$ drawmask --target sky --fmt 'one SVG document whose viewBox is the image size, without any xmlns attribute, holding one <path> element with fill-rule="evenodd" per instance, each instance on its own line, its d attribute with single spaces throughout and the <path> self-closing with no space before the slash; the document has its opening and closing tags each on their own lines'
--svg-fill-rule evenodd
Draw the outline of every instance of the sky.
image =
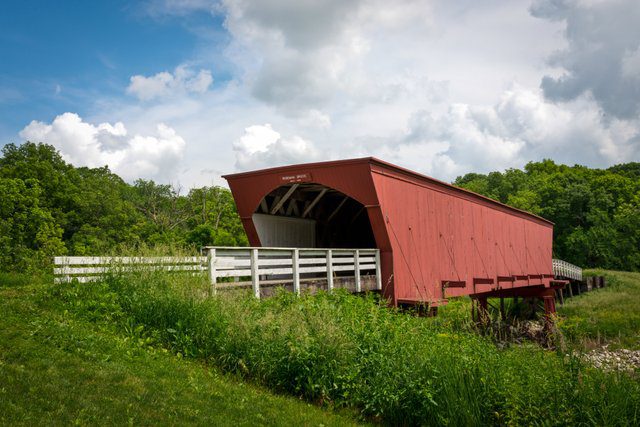
<svg viewBox="0 0 640 427">
<path fill-rule="evenodd" d="M 59 1 L 0 2 L 0 145 L 28 141 L 50 143 L 74 166 L 107 167 L 130 182 L 141 177 L 186 188 L 224 184 L 223 174 L 294 163 L 372 156 L 448 181 L 471 171 L 480 173 L 522 167 L 528 162 L 550 158 L 560 163 L 604 167 L 640 159 L 640 2 L 636 0 L 512 0 L 505 1 L 357 0 L 239 0 Z"/>
</svg>

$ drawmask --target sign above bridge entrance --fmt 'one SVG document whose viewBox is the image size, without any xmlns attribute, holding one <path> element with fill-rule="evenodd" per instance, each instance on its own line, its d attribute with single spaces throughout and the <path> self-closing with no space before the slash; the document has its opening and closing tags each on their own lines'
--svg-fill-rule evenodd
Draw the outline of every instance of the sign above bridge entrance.
<svg viewBox="0 0 640 427">
<path fill-rule="evenodd" d="M 312 181 L 312 178 L 311 173 L 307 172 L 303 173 L 299 173 L 286 175 L 281 176 L 281 181 L 287 183 L 291 183 L 308 182 Z"/>
</svg>

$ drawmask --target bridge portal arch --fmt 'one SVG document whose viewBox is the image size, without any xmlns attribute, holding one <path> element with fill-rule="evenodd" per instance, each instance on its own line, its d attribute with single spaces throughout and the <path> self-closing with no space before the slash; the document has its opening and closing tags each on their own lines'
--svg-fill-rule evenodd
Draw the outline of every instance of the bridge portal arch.
<svg viewBox="0 0 640 427">
<path fill-rule="evenodd" d="M 261 246 L 270 247 L 368 248 L 376 248 L 376 242 L 366 206 L 354 198 L 326 185 L 313 182 L 293 183 L 281 185 L 264 195 L 252 214 L 251 219 Z"/>
</svg>

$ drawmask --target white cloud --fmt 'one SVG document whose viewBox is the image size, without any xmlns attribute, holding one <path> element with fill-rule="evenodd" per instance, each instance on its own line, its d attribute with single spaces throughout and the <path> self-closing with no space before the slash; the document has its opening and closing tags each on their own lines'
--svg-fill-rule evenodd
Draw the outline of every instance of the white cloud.
<svg viewBox="0 0 640 427">
<path fill-rule="evenodd" d="M 566 164 L 582 163 L 602 167 L 621 162 L 638 155 L 633 138 L 638 136 L 638 123 L 630 124 L 622 120 L 612 120 L 606 127 L 602 124 L 597 106 L 593 101 L 583 99 L 570 105 L 558 106 L 545 100 L 540 90 L 515 86 L 503 93 L 501 99 L 493 106 L 481 106 L 464 104 L 453 104 L 444 113 L 432 114 L 426 111 L 417 111 L 410 117 L 403 133 L 382 138 L 362 139 L 353 153 L 359 155 L 369 153 L 446 180 L 453 180 L 456 176 L 469 172 L 487 172 L 522 166 L 529 161 L 550 158 Z"/>
<path fill-rule="evenodd" d="M 405 0 L 390 3 L 379 0 L 329 1 L 159 0 L 151 5 L 153 16 L 180 20 L 186 26 L 197 21 L 198 27 L 189 29 L 200 38 L 193 58 L 186 58 L 187 64 L 201 64 L 205 69 L 183 66 L 148 76 L 133 76 L 127 92 L 138 99 L 100 99 L 88 121 L 113 123 L 111 131 L 81 121 L 74 129 L 92 135 L 99 147 L 99 159 L 125 151 L 134 153 L 132 137 L 119 135 L 117 122 L 127 123 L 127 129 L 146 136 L 156 123 L 168 123 L 187 141 L 180 170 L 159 167 L 157 179 L 165 181 L 177 175 L 185 186 L 223 184 L 220 173 L 308 161 L 371 155 L 447 180 L 471 171 L 485 172 L 524 165 L 529 161 L 549 157 L 561 162 L 601 167 L 620 162 L 640 160 L 640 118 L 630 113 L 638 104 L 640 36 L 635 26 L 619 24 L 633 19 L 636 7 L 621 21 L 617 20 L 627 0 L 536 1 L 532 10 L 530 0 L 499 2 L 435 2 L 428 0 Z M 225 21 L 223 27 L 202 31 L 202 19 L 189 19 L 193 13 L 215 14 L 215 22 Z M 208 69 L 222 70 L 216 86 Z M 64 148 L 68 156 L 75 152 L 71 147 Z M 599 88 L 612 88 L 611 96 Z M 124 173 L 137 173 L 133 166 Z"/>
<path fill-rule="evenodd" d="M 448 180 L 470 171 L 487 171 L 523 166 L 527 161 L 550 157 L 562 162 L 599 166 L 638 159 L 639 120 L 611 118 L 603 121 L 598 100 L 584 94 L 558 104 L 544 98 L 539 88 L 541 77 L 565 73 L 564 64 L 550 64 L 548 59 L 552 52 L 570 48 L 573 42 L 565 19 L 541 19 L 541 2 L 530 12 L 530 0 L 484 4 L 437 3 L 424 0 L 407 0 L 391 4 L 377 0 L 313 2 L 224 0 L 219 3 L 166 1 L 159 6 L 166 13 L 181 16 L 197 10 L 221 15 L 231 39 L 222 56 L 204 49 L 194 62 L 203 63 L 212 59 L 228 61 L 233 79 L 197 97 L 184 90 L 179 97 L 160 99 L 155 105 L 124 109 L 120 117 L 135 117 L 140 124 L 158 121 L 170 122 L 191 141 L 185 162 L 195 166 L 184 172 L 184 182 L 201 186 L 204 178 L 195 171 L 213 170 L 227 172 L 232 164 L 238 170 L 323 159 L 373 155 Z M 636 50 L 626 49 L 624 70 L 635 70 Z"/>
<path fill-rule="evenodd" d="M 241 170 L 247 170 L 264 168 L 272 166 L 309 162 L 316 160 L 319 156 L 318 151 L 312 143 L 298 136 L 294 136 L 287 138 L 282 138 L 280 133 L 274 130 L 270 124 L 254 125 L 246 128 L 243 135 L 233 143 L 233 148 L 236 158 L 236 169 Z"/>
<path fill-rule="evenodd" d="M 378 0 L 358 0 L 354 1 L 332 0 L 328 2 L 267 0 L 258 2 L 239 0 L 223 0 L 222 5 L 226 27 L 234 38 L 228 50 L 229 55 L 244 72 L 243 79 L 250 86 L 252 95 L 262 101 L 275 106 L 288 116 L 297 117 L 310 111 L 318 111 L 334 101 L 340 102 L 346 95 L 353 100 L 382 98 L 387 84 L 374 75 L 369 79 L 365 65 L 367 57 L 372 53 L 372 40 L 379 36 L 383 38 L 396 31 L 415 32 L 431 26 L 431 6 L 426 1 L 406 0 L 395 2 L 392 8 Z M 389 50 L 385 55 L 394 55 Z"/>
<path fill-rule="evenodd" d="M 175 69 L 174 74 L 164 71 L 149 77 L 137 75 L 131 77 L 129 85 L 126 92 L 144 101 L 164 97 L 180 95 L 188 93 L 200 94 L 205 93 L 213 82 L 213 79 L 210 71 L 201 69 L 196 73 L 185 66 L 180 66 Z"/>
<path fill-rule="evenodd" d="M 129 181 L 139 178 L 171 178 L 182 158 L 186 143 L 172 128 L 161 123 L 157 125 L 156 136 L 129 135 L 123 123 L 119 122 L 114 124 L 104 123 L 96 125 L 83 121 L 76 113 L 65 113 L 58 116 L 49 124 L 37 121 L 33 121 L 20 132 L 20 136 L 26 140 L 50 144 L 57 148 L 66 160 L 77 166 L 100 167 L 107 165 L 111 170 Z"/>
</svg>

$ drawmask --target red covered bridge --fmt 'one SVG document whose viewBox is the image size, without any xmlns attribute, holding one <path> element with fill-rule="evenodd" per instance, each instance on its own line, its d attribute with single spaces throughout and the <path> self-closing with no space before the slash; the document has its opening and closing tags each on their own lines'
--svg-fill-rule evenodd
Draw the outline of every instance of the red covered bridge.
<svg viewBox="0 0 640 427">
<path fill-rule="evenodd" d="M 544 298 L 547 311 L 554 311 L 553 288 L 564 283 L 554 280 L 552 261 L 553 223 L 530 213 L 516 209 L 477 194 L 374 158 L 361 158 L 281 167 L 226 175 L 251 246 L 303 248 L 376 248 L 380 250 L 382 285 L 382 292 L 394 305 L 426 303 L 432 307 L 446 303 L 448 297 L 466 295 L 474 297 L 484 306 L 487 297 L 534 296 Z"/>
</svg>

